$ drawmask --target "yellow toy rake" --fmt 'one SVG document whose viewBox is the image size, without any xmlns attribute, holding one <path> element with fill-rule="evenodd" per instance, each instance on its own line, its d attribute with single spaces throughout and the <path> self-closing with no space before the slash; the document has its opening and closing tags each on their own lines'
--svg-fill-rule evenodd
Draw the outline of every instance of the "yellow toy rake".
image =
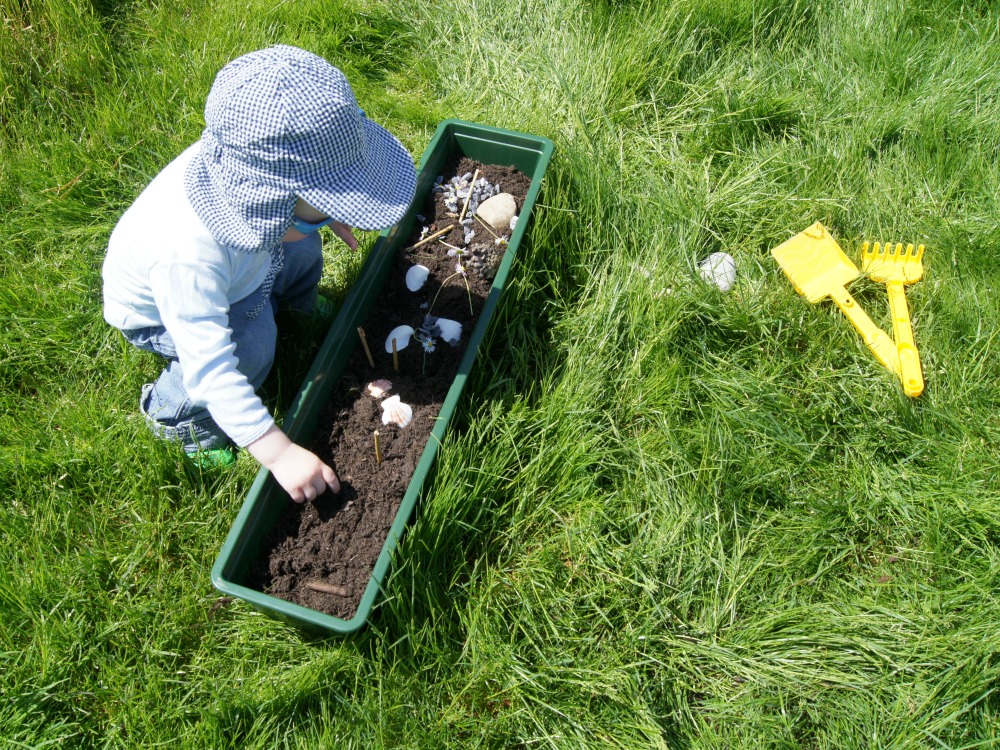
<svg viewBox="0 0 1000 750">
<path fill-rule="evenodd" d="M 904 249 L 901 243 L 880 245 L 877 241 L 873 246 L 866 242 L 862 249 L 862 268 L 873 281 L 886 284 L 893 324 L 894 337 L 899 361 L 899 374 L 906 396 L 917 397 L 922 393 L 924 386 L 919 354 L 915 346 L 904 286 L 918 281 L 922 278 L 924 246 L 909 244 Z"/>
</svg>

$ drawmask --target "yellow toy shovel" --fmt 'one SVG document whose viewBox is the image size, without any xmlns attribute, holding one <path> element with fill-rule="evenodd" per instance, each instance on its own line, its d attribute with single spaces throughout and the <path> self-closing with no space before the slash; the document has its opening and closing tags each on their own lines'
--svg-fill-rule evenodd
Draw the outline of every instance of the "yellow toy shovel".
<svg viewBox="0 0 1000 750">
<path fill-rule="evenodd" d="M 904 252 L 901 242 L 894 245 L 887 243 L 883 246 L 876 242 L 872 249 L 867 241 L 862 247 L 862 267 L 873 281 L 886 284 L 888 293 L 900 368 L 900 377 L 906 396 L 917 397 L 922 393 L 924 386 L 919 355 L 915 346 L 905 293 L 904 285 L 919 282 L 923 271 L 922 258 L 925 246 L 921 245 L 915 249 L 913 244 L 908 244 Z"/>
<path fill-rule="evenodd" d="M 817 303 L 829 295 L 862 336 L 866 344 L 878 361 L 895 374 L 899 374 L 899 359 L 896 345 L 889 336 L 875 325 L 846 289 L 845 285 L 859 277 L 861 273 L 851 260 L 847 257 L 823 225 L 818 222 L 770 251 L 797 291 L 811 303 Z"/>
</svg>

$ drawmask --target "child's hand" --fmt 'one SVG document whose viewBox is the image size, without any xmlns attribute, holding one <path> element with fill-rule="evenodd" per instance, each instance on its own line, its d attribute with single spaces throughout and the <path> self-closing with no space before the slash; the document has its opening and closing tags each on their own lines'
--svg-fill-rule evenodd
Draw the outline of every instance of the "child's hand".
<svg viewBox="0 0 1000 750">
<path fill-rule="evenodd" d="M 357 251 L 358 243 L 354 235 L 351 227 L 340 222 L 335 221 L 330 224 L 331 231 L 339 238 L 345 242 L 352 251 Z"/>
<path fill-rule="evenodd" d="M 311 452 L 293 443 L 289 443 L 288 448 L 271 464 L 267 466 L 280 484 L 289 494 L 295 502 L 312 501 L 329 487 L 334 492 L 338 492 L 340 488 L 338 480 L 333 470 Z"/>
<path fill-rule="evenodd" d="M 278 427 L 274 426 L 263 436 L 246 448 L 263 465 L 271 471 L 277 481 L 288 493 L 295 502 L 312 501 L 328 488 L 334 492 L 339 492 L 340 488 L 339 482 L 333 470 L 319 459 L 316 455 L 292 442 Z"/>
</svg>

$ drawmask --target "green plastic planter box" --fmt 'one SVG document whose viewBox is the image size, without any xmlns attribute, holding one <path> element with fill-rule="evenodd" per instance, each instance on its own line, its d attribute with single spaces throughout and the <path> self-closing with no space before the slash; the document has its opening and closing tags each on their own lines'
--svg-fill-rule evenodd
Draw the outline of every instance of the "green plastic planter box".
<svg viewBox="0 0 1000 750">
<path fill-rule="evenodd" d="M 503 288 L 507 281 L 513 258 L 528 227 L 531 213 L 553 150 L 552 142 L 545 138 L 457 120 L 442 121 L 421 160 L 415 198 L 403 220 L 381 234 L 342 307 L 284 421 L 284 428 L 292 440 L 304 445 L 311 437 L 320 411 L 329 399 L 358 341 L 357 327 L 364 323 L 384 285 L 397 249 L 409 236 L 428 192 L 452 155 L 466 156 L 483 163 L 513 166 L 531 178 L 531 184 L 505 254 L 455 377 L 395 518 L 354 618 L 345 620 L 271 596 L 244 585 L 248 571 L 259 556 L 261 541 L 291 501 L 266 469 L 259 472 L 212 569 L 212 582 L 220 592 L 242 599 L 275 618 L 323 635 L 351 633 L 366 623 L 399 542 L 413 514 L 414 508 L 430 471 Z"/>
</svg>

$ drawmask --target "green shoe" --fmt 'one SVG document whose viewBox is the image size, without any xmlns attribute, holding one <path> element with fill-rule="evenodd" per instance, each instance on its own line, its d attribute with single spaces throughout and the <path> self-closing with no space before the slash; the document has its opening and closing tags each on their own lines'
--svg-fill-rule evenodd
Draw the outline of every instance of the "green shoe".
<svg viewBox="0 0 1000 750">
<path fill-rule="evenodd" d="M 230 448 L 218 448 L 186 453 L 188 457 L 197 468 L 204 470 L 214 468 L 226 467 L 235 463 L 236 459 L 235 452 Z"/>
</svg>

